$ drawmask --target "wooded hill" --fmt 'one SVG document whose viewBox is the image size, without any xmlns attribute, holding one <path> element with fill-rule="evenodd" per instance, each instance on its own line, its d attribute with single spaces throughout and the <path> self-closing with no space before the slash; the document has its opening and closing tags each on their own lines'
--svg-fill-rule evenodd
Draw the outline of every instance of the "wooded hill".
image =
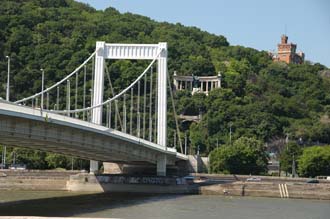
<svg viewBox="0 0 330 219">
<path fill-rule="evenodd" d="M 292 140 L 300 140 L 300 144 L 330 143 L 330 80 L 328 70 L 321 64 L 306 63 L 301 65 L 278 63 L 273 63 L 267 52 L 239 46 L 230 46 L 226 38 L 209 33 L 193 27 L 154 21 L 147 17 L 128 13 L 121 14 L 114 8 L 98 11 L 87 5 L 69 0 L 9 0 L 0 2 L 0 83 L 5 84 L 6 80 L 7 64 L 6 55 L 10 55 L 12 62 L 11 100 L 19 99 L 41 90 L 41 68 L 45 68 L 47 87 L 69 73 L 85 60 L 94 50 L 96 41 L 105 41 L 111 43 L 149 43 L 168 42 L 169 54 L 168 66 L 171 77 L 175 70 L 180 75 L 215 75 L 221 70 L 223 77 L 223 88 L 212 91 L 207 97 L 202 94 L 192 95 L 188 92 L 177 92 L 175 98 L 178 114 L 196 115 L 202 112 L 203 118 L 200 123 L 181 124 L 182 136 L 186 131 L 193 153 L 198 145 L 202 152 L 206 154 L 218 145 L 229 143 L 229 123 L 232 123 L 232 138 L 237 139 L 242 136 L 251 137 L 267 142 L 270 146 L 287 136 Z M 130 61 L 113 61 L 109 69 L 115 89 L 121 89 L 122 85 L 131 81 L 144 69 L 146 63 Z M 169 117 L 169 145 L 173 145 L 174 121 Z M 5 97 L 5 85 L 0 90 L 0 96 Z"/>
</svg>

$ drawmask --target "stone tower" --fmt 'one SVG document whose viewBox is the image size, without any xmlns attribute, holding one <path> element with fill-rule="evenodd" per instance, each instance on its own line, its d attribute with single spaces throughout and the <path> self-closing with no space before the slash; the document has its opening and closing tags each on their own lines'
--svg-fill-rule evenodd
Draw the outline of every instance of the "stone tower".
<svg viewBox="0 0 330 219">
<path fill-rule="evenodd" d="M 304 61 L 304 53 L 301 52 L 297 53 L 296 52 L 297 45 L 292 43 L 288 43 L 288 36 L 284 35 L 282 35 L 281 38 L 281 42 L 282 43 L 278 44 L 278 48 L 277 55 L 276 54 L 273 58 L 274 61 L 280 61 L 288 63 L 302 64 Z"/>
</svg>

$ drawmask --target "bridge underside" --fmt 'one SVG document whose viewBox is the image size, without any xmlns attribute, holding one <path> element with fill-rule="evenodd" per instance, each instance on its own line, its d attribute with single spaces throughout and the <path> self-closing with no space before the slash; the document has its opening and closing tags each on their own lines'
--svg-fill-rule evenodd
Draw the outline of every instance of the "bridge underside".
<svg viewBox="0 0 330 219">
<path fill-rule="evenodd" d="M 69 155 L 86 159 L 90 159 L 102 161 L 121 163 L 151 163 L 156 164 L 159 153 L 150 149 L 147 149 L 142 147 L 120 139 L 111 138 L 111 137 L 93 133 L 93 135 L 87 131 L 64 127 L 60 125 L 44 122 L 0 115 L 0 142 L 3 144 L 40 150 L 44 151 L 60 153 L 65 155 Z"/>
<path fill-rule="evenodd" d="M 69 155 L 86 159 L 92 159 L 100 161 L 122 162 L 126 163 L 139 162 L 148 162 L 155 163 L 157 154 L 156 154 L 151 151 L 143 151 L 126 142 L 115 139 L 109 139 L 104 136 L 92 135 L 83 131 L 59 126 L 54 124 L 16 118 L 9 118 L 5 116 L 0 116 L 0 125 L 1 129 L 0 136 L 0 140 L 3 144 L 40 150 L 44 151 L 53 152 Z"/>
<path fill-rule="evenodd" d="M 158 164 L 160 159 L 166 158 L 166 165 L 175 165 L 176 161 L 184 159 L 184 157 L 178 157 L 176 151 L 164 149 L 160 146 L 150 142 L 145 141 L 111 129 L 75 119 L 50 113 L 44 113 L 40 116 L 40 111 L 18 106 L 14 106 L 9 104 L 5 107 L 0 102 L 0 143 L 10 146 L 22 147 L 57 153 L 72 156 L 100 161 L 133 164 Z M 23 110 L 32 111 L 28 113 L 20 113 L 11 111 L 8 107 L 16 110 Z"/>
</svg>

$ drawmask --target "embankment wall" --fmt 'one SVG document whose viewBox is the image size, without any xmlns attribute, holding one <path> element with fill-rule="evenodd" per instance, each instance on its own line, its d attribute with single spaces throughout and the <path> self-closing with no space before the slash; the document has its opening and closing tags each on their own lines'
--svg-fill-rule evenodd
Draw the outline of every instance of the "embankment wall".
<svg viewBox="0 0 330 219">
<path fill-rule="evenodd" d="M 266 182 L 262 183 L 258 182 L 234 182 L 234 183 L 211 185 L 207 185 L 199 187 L 199 193 L 206 195 L 239 196 L 267 197 L 282 198 L 312 199 L 330 200 L 330 184 L 317 184 L 295 183 L 276 183 Z"/>
<path fill-rule="evenodd" d="M 291 198 L 314 199 L 330 200 L 330 183 L 322 182 L 318 184 L 309 184 L 305 182 L 305 179 L 301 179 L 265 177 L 259 182 L 246 182 L 247 176 L 229 176 L 231 175 L 222 176 L 227 182 L 216 183 L 209 181 L 190 184 L 182 178 L 168 177 L 152 177 L 116 175 L 96 175 L 74 171 L 2 171 L 0 173 L 0 190 L 43 190 L 99 192 L 127 192 L 136 193 L 191 194 L 214 195 L 241 196 L 271 197 L 280 198 Z M 219 177 L 219 175 L 208 175 L 209 178 L 215 177 Z"/>
<path fill-rule="evenodd" d="M 70 175 L 80 173 L 80 171 L 68 171 L 34 170 L 9 170 L 0 170 L 0 190 L 30 190 L 63 191 L 67 191 L 66 184 L 69 179 L 70 179 Z"/>
</svg>

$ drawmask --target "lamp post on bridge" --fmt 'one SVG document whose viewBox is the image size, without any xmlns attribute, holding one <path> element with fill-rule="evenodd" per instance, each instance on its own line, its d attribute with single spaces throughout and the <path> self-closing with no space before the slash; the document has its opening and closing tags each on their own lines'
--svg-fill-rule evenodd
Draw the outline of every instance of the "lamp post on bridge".
<svg viewBox="0 0 330 219">
<path fill-rule="evenodd" d="M 10 56 L 6 56 L 6 57 L 8 60 L 8 67 L 7 80 L 6 95 L 6 101 L 9 101 L 10 95 L 10 60 L 11 62 Z"/>
<path fill-rule="evenodd" d="M 44 92 L 44 69 L 41 68 L 40 70 L 42 73 L 42 84 L 41 93 L 42 91 L 41 96 L 41 102 L 40 106 L 41 110 L 43 110 L 43 106 L 44 96 L 43 90 Z"/>
<path fill-rule="evenodd" d="M 9 101 L 10 99 L 10 60 L 11 62 L 10 56 L 7 55 L 6 57 L 8 60 L 8 67 L 7 78 L 6 95 L 6 101 Z M 3 146 L 3 150 L 2 163 L 2 168 L 5 168 L 6 162 L 6 146 Z"/>
</svg>

